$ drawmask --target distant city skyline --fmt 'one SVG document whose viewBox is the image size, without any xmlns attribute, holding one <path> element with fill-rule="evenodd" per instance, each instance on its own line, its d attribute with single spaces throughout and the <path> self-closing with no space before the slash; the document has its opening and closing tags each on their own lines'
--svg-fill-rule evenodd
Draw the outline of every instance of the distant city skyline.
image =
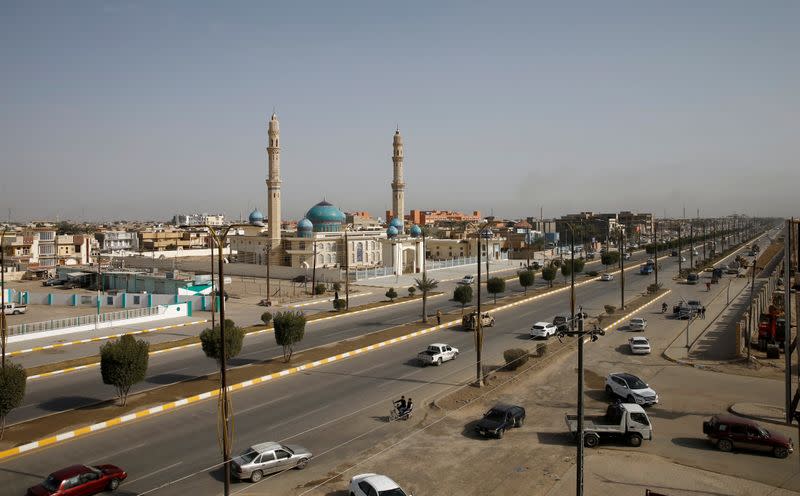
<svg viewBox="0 0 800 496">
<path fill-rule="evenodd" d="M 671 216 L 718 215 L 799 216 L 795 190 L 800 181 L 797 153 L 800 69 L 793 61 L 800 37 L 796 28 L 800 3 L 712 2 L 657 5 L 576 3 L 557 7 L 508 2 L 465 7 L 459 3 L 385 5 L 366 2 L 305 6 L 253 3 L 226 5 L 200 2 L 40 4 L 7 2 L 0 6 L 4 76 L 0 125 L 0 218 L 18 220 L 170 220 L 176 213 L 219 212 L 234 220 L 256 208 L 267 213 L 267 123 L 274 108 L 281 122 L 282 218 L 297 220 L 323 197 L 344 211 L 365 210 L 380 218 L 392 205 L 392 138 L 398 126 L 405 142 L 405 210 L 457 210 L 513 218 L 581 212 L 639 211 Z"/>
</svg>

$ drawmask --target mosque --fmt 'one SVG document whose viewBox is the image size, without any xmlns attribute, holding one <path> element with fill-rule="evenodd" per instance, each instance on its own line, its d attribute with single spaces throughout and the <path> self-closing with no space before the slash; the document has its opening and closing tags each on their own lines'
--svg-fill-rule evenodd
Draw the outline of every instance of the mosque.
<svg viewBox="0 0 800 496">
<path fill-rule="evenodd" d="M 303 218 L 297 223 L 296 231 L 281 230 L 280 130 L 277 117 L 273 112 L 268 127 L 268 177 L 266 181 L 268 197 L 268 212 L 266 217 L 256 208 L 249 216 L 249 225 L 243 229 L 244 234 L 230 237 L 231 249 L 237 251 L 237 263 L 245 263 L 278 265 L 300 269 L 316 268 L 341 268 L 360 269 L 378 267 L 389 267 L 398 274 L 421 272 L 424 253 L 422 232 L 419 226 L 413 225 L 406 231 L 404 221 L 403 140 L 398 128 L 394 134 L 392 159 L 393 169 L 391 218 L 386 229 L 354 230 L 346 222 L 346 216 L 341 210 L 324 199 L 309 209 Z"/>
</svg>

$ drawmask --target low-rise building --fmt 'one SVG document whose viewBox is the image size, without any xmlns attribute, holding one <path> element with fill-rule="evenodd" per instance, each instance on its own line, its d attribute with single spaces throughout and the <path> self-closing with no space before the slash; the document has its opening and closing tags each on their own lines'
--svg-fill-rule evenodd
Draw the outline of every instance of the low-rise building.
<svg viewBox="0 0 800 496">
<path fill-rule="evenodd" d="M 431 225 L 440 222 L 477 222 L 482 219 L 480 211 L 473 211 L 472 214 L 467 214 L 457 211 L 423 210 L 411 210 L 409 215 L 406 216 L 406 219 L 413 224 L 422 225 Z M 389 213 L 387 210 L 387 218 Z"/>
<path fill-rule="evenodd" d="M 139 238 L 137 232 L 121 231 L 109 231 L 96 232 L 95 237 L 98 241 L 100 250 L 105 253 L 120 251 L 137 251 Z"/>
</svg>

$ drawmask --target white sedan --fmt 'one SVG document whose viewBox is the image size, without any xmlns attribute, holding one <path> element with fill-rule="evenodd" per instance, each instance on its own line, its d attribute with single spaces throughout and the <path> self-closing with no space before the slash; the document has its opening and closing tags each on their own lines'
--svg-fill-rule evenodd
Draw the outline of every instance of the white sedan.
<svg viewBox="0 0 800 496">
<path fill-rule="evenodd" d="M 459 282 L 459 284 L 469 285 L 473 284 L 475 280 L 475 276 L 471 275 L 465 275 Z"/>
<path fill-rule="evenodd" d="M 612 281 L 614 280 L 614 276 L 612 274 L 606 273 L 602 273 L 600 277 L 600 280 L 603 281 Z"/>
<path fill-rule="evenodd" d="M 643 331 L 646 329 L 647 323 L 646 319 L 639 317 L 635 317 L 630 320 L 628 326 L 630 330 L 635 331 Z"/>
<path fill-rule="evenodd" d="M 410 494 L 403 491 L 397 483 L 387 476 L 369 473 L 354 476 L 350 481 L 349 494 L 352 496 L 411 496 Z"/>
<path fill-rule="evenodd" d="M 651 347 L 649 342 L 646 337 L 631 337 L 628 341 L 629 346 L 632 354 L 651 354 Z"/>
<path fill-rule="evenodd" d="M 531 339 L 538 338 L 548 338 L 555 335 L 557 331 L 557 327 L 553 324 L 548 322 L 536 322 L 532 327 L 530 331 Z"/>
</svg>

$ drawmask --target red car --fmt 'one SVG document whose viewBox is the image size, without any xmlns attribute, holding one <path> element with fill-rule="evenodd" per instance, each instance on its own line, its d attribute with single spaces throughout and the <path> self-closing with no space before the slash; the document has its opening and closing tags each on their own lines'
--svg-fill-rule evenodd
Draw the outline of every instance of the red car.
<svg viewBox="0 0 800 496">
<path fill-rule="evenodd" d="M 57 471 L 49 475 L 45 481 L 28 489 L 27 496 L 90 496 L 108 490 L 114 491 L 127 476 L 127 473 L 117 466 L 107 464 L 97 466 L 75 465 Z"/>
<path fill-rule="evenodd" d="M 716 446 L 722 451 L 729 452 L 735 448 L 769 452 L 778 458 L 785 458 L 793 452 L 793 444 L 791 439 L 777 432 L 768 430 L 751 420 L 730 415 L 715 415 L 709 420 L 703 422 L 703 431 Z"/>
</svg>

